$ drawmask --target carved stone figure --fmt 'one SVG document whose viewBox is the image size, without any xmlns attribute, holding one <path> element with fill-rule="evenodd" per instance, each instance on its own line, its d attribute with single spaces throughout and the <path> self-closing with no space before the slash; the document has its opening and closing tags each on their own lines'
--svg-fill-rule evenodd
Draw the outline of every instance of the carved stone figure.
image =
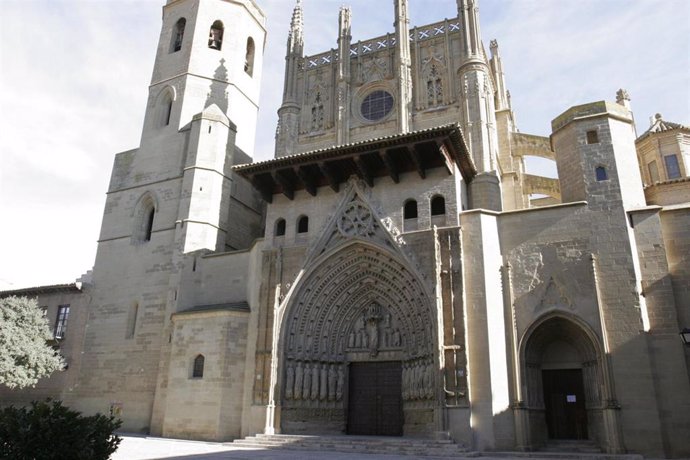
<svg viewBox="0 0 690 460">
<path fill-rule="evenodd" d="M 323 401 L 327 399 L 328 395 L 328 364 L 322 364 L 320 372 L 320 386 L 319 399 Z"/>
<path fill-rule="evenodd" d="M 338 376 L 336 392 L 336 397 L 337 401 L 341 401 L 343 396 L 344 389 L 345 379 L 343 368 L 342 366 L 338 366 Z"/>
<path fill-rule="evenodd" d="M 285 395 L 286 399 L 293 399 L 293 389 L 295 377 L 295 374 L 292 362 L 288 362 L 286 373 Z"/>
<path fill-rule="evenodd" d="M 311 387 L 310 400 L 314 400 L 318 399 L 319 393 L 320 373 L 319 364 L 315 363 L 312 368 L 311 379 Z"/>
<path fill-rule="evenodd" d="M 330 364 L 328 371 L 328 400 L 333 401 L 336 397 L 337 374 L 336 369 L 336 364 Z"/>
<path fill-rule="evenodd" d="M 432 398 L 433 396 L 433 387 L 432 383 L 433 379 L 433 360 L 429 360 L 425 367 L 424 380 L 425 395 L 427 399 Z"/>
<path fill-rule="evenodd" d="M 295 373 L 294 391 L 293 393 L 294 399 L 298 400 L 301 399 L 303 380 L 303 372 L 302 363 L 298 361 Z"/>
<path fill-rule="evenodd" d="M 368 346 L 371 356 L 373 357 L 377 356 L 379 347 L 379 324 L 382 318 L 381 310 L 381 306 L 376 303 L 372 303 L 367 309 L 365 316 L 366 329 L 368 340 Z"/>
<path fill-rule="evenodd" d="M 309 363 L 305 363 L 304 370 L 304 376 L 302 390 L 302 400 L 309 400 L 311 392 L 311 371 Z"/>
</svg>

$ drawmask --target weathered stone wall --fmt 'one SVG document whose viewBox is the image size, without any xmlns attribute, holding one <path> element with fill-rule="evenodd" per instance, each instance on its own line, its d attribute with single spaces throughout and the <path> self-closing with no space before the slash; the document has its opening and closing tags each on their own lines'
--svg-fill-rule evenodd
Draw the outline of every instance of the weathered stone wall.
<svg viewBox="0 0 690 460">
<path fill-rule="evenodd" d="M 513 419 L 510 406 L 506 325 L 501 288 L 501 249 L 496 214 L 483 211 L 472 211 L 461 214 L 465 307 L 467 326 L 466 347 L 467 351 L 469 398 L 472 415 L 472 447 L 481 450 L 507 449 L 514 445 Z"/>
<path fill-rule="evenodd" d="M 652 205 L 667 206 L 686 203 L 690 202 L 690 178 L 685 178 L 666 182 L 653 184 L 645 188 L 644 192 L 648 204 Z"/>
<path fill-rule="evenodd" d="M 677 320 L 679 329 L 690 328 L 690 278 L 690 206 L 669 207 L 663 208 L 660 214 L 663 239 L 675 301 Z M 690 347 L 685 347 L 684 351 L 688 373 L 688 381 L 690 381 Z"/>
<path fill-rule="evenodd" d="M 415 173 L 400 174 L 400 184 L 395 184 L 389 177 L 374 178 L 374 187 L 367 189 L 368 198 L 373 206 L 373 210 L 381 219 L 389 221 L 400 232 L 404 231 L 429 229 L 432 225 L 443 226 L 457 226 L 457 213 L 462 209 L 463 193 L 464 188 L 458 174 L 450 175 L 445 169 L 438 168 L 427 171 L 425 180 Z M 296 191 L 293 201 L 282 195 L 274 195 L 272 204 L 268 206 L 266 217 L 266 239 L 273 242 L 275 246 L 286 246 L 307 244 L 321 234 L 324 227 L 332 217 L 332 212 L 343 198 L 343 191 L 336 193 L 327 187 L 320 187 L 316 198 L 303 191 Z M 430 208 L 430 200 L 437 195 L 442 195 L 445 199 L 446 210 L 445 217 L 434 216 L 433 223 Z M 403 222 L 403 212 L 404 204 L 409 198 L 417 201 L 418 216 L 415 222 Z M 309 232 L 305 234 L 297 234 L 297 219 L 303 215 L 309 217 Z M 281 237 L 274 237 L 276 221 L 281 218 L 286 220 L 286 234 Z M 347 188 L 344 183 L 340 189 Z"/>
<path fill-rule="evenodd" d="M 688 373 L 685 357 L 687 353 L 678 339 L 678 332 L 683 327 L 678 323 L 679 316 L 674 294 L 673 272 L 669 266 L 668 252 L 673 252 L 678 248 L 668 249 L 662 232 L 661 207 L 651 207 L 646 209 L 636 210 L 630 213 L 640 265 L 642 293 L 649 318 L 649 331 L 647 335 L 653 370 L 654 385 L 659 411 L 665 454 L 672 457 L 684 457 L 690 452 L 690 444 L 684 440 L 684 435 L 690 428 L 690 386 L 686 377 Z M 686 260 L 685 265 L 686 271 L 690 265 Z"/>
<path fill-rule="evenodd" d="M 244 387 L 244 360 L 246 349 L 248 314 L 225 309 L 179 313 L 173 316 L 173 334 L 170 358 L 168 390 L 163 435 L 169 437 L 222 441 L 231 440 L 241 435 L 242 399 Z M 204 356 L 203 377 L 193 377 L 192 372 L 195 358 L 200 355 Z"/>
</svg>

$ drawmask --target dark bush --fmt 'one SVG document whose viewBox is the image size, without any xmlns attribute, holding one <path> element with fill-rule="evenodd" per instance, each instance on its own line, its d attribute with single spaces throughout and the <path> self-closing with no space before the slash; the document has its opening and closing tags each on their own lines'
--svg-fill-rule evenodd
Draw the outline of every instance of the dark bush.
<svg viewBox="0 0 690 460">
<path fill-rule="evenodd" d="M 21 460 L 107 460 L 116 450 L 122 439 L 112 433 L 122 424 L 120 420 L 99 414 L 92 416 L 84 416 L 63 406 L 61 402 L 48 400 L 44 402 L 33 402 L 29 408 L 8 407 L 0 410 L 0 459 Z"/>
</svg>

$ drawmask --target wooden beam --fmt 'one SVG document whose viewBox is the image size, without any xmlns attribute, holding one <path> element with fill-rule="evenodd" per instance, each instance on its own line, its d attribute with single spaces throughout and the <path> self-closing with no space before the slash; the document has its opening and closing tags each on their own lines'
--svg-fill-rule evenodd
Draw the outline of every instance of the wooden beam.
<svg viewBox="0 0 690 460">
<path fill-rule="evenodd" d="M 317 188 L 316 183 L 313 176 L 309 171 L 306 166 L 299 166 L 295 168 L 295 172 L 301 181 L 304 185 L 305 189 L 310 195 L 315 196 L 317 195 Z"/>
<path fill-rule="evenodd" d="M 353 157 L 353 160 L 357 168 L 360 178 L 366 182 L 369 187 L 373 187 L 374 185 L 371 169 L 370 168 L 360 154 Z"/>
<path fill-rule="evenodd" d="M 388 171 L 388 173 L 391 178 L 396 184 L 400 182 L 399 175 L 399 171 L 398 166 L 396 162 L 392 157 L 390 153 L 389 154 L 390 149 L 386 149 L 385 151 L 379 151 L 380 158 L 381 158 L 385 166 Z"/>
<path fill-rule="evenodd" d="M 280 170 L 274 172 L 273 179 L 281 186 L 283 194 L 290 200 L 294 200 L 294 185 L 290 179 L 286 175 L 284 171 Z"/>
<path fill-rule="evenodd" d="M 447 170 L 450 175 L 454 175 L 454 163 L 449 150 L 446 145 L 444 141 L 437 141 L 437 147 L 444 161 Z"/>
<path fill-rule="evenodd" d="M 329 163 L 325 162 L 320 162 L 319 165 L 320 170 L 328 182 L 332 190 L 337 193 L 339 192 L 339 182 L 337 173 Z"/>
<path fill-rule="evenodd" d="M 268 184 L 266 180 L 259 175 L 253 175 L 251 178 L 251 182 L 254 188 L 259 191 L 263 199 L 268 203 L 272 203 L 272 198 L 273 194 L 272 187 Z"/>
<path fill-rule="evenodd" d="M 419 175 L 423 179 L 425 179 L 426 175 L 422 156 L 415 144 L 411 149 L 408 145 L 408 152 L 414 164 Z"/>
</svg>

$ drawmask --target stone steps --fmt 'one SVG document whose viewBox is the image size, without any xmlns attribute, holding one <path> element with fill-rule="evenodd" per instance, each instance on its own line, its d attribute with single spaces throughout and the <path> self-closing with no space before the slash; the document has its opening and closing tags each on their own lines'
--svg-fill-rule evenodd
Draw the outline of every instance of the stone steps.
<svg viewBox="0 0 690 460">
<path fill-rule="evenodd" d="M 549 451 L 539 450 L 541 451 L 519 452 L 521 451 L 499 452 L 484 452 L 480 455 L 487 457 L 504 458 L 528 458 L 550 460 L 644 460 L 643 455 L 631 454 L 609 454 L 600 452 L 596 453 L 559 451 Z"/>
<path fill-rule="evenodd" d="M 537 451 L 525 452 L 496 452 L 484 453 L 485 456 L 504 458 L 528 458 L 556 460 L 643 460 L 643 456 L 631 454 L 608 454 L 603 452 L 594 442 L 586 440 L 551 440 Z"/>
<path fill-rule="evenodd" d="M 523 452 L 519 451 L 500 452 L 496 451 L 482 452 L 469 451 L 465 448 L 454 443 L 450 440 L 440 440 L 413 438 L 366 436 L 267 435 L 258 433 L 258 435 L 236 440 L 230 444 L 234 446 L 249 448 L 313 451 L 329 451 L 345 453 L 372 454 L 392 454 L 423 458 L 433 457 L 446 458 L 486 457 L 493 458 L 529 458 L 547 460 L 644 460 L 643 456 L 632 454 L 604 454 L 592 441 L 556 441 L 550 442 L 538 451 Z"/>
<path fill-rule="evenodd" d="M 408 438 L 368 436 L 319 436 L 297 435 L 269 435 L 260 434 L 235 441 L 231 445 L 242 447 L 270 449 L 313 450 L 331 451 L 347 453 L 384 454 L 437 457 L 476 457 L 478 453 L 470 452 L 448 440 L 439 440 Z"/>
<path fill-rule="evenodd" d="M 585 440 L 553 440 L 546 443 L 548 444 L 539 450 L 541 451 L 548 452 L 568 452 L 591 453 L 601 453 L 601 450 L 594 442 Z"/>
</svg>

